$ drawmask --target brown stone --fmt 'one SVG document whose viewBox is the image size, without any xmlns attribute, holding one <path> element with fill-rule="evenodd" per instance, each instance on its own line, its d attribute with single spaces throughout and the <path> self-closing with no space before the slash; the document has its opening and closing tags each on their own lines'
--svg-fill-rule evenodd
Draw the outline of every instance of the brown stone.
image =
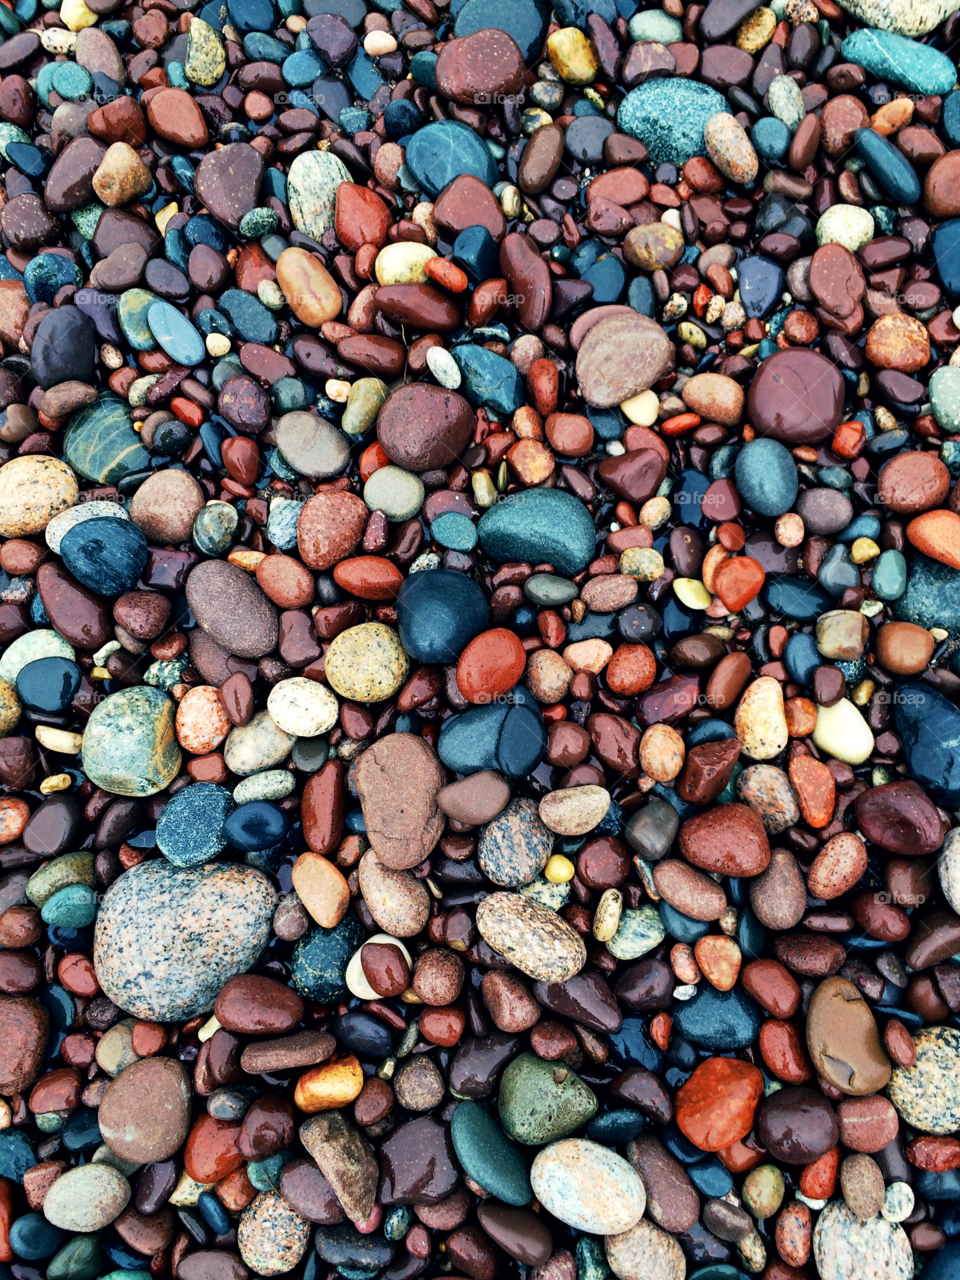
<svg viewBox="0 0 960 1280">
<path fill-rule="evenodd" d="M 163 88 L 151 97 L 147 105 L 147 116 L 155 133 L 178 146 L 193 150 L 205 147 L 209 140 L 209 132 L 197 102 L 186 90 L 175 88 Z"/>
<path fill-rule="evenodd" d="M 892 1069 L 872 1013 L 858 988 L 845 978 L 834 976 L 825 979 L 814 992 L 808 1011 L 806 1027 L 807 1046 L 814 1066 L 823 1078 L 847 1095 L 864 1096 L 878 1092 L 888 1084 Z"/>
<path fill-rule="evenodd" d="M 155 1056 L 135 1062 L 107 1085 L 98 1113 L 101 1132 L 104 1141 L 116 1156 L 139 1163 L 153 1163 L 167 1159 L 183 1145 L 189 1127 L 192 1089 L 184 1066 L 174 1058 Z"/>
</svg>

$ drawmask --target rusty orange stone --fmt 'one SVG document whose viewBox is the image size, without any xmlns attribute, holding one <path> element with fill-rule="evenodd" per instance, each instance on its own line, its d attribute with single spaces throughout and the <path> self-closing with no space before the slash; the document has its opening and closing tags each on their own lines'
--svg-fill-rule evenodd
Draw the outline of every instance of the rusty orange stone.
<svg viewBox="0 0 960 1280">
<path fill-rule="evenodd" d="M 735 1176 L 742 1176 L 768 1159 L 766 1152 L 751 1145 L 752 1140 L 739 1140 L 716 1152 L 717 1157 L 728 1171 Z"/>
<path fill-rule="evenodd" d="M 741 1140 L 750 1132 L 756 1109 L 763 1094 L 763 1076 L 756 1066 L 736 1059 L 712 1058 L 699 1065 L 675 1096 L 676 1122 L 682 1133 L 701 1151 L 718 1152 Z"/>
<path fill-rule="evenodd" d="M 245 1161 L 238 1148 L 238 1141 L 242 1128 L 242 1122 L 218 1119 L 206 1113 L 196 1120 L 189 1134 L 184 1150 L 184 1167 L 189 1177 L 200 1183 L 218 1182 L 244 1165 Z"/>
<path fill-rule="evenodd" d="M 849 421 L 839 425 L 835 432 L 831 442 L 831 450 L 843 458 L 854 459 L 862 450 L 866 441 L 865 429 L 862 423 L 855 421 Z"/>
<path fill-rule="evenodd" d="M 748 556 L 739 556 L 726 559 L 716 571 L 714 582 L 715 591 L 729 612 L 734 613 L 742 609 L 759 594 L 765 579 L 765 573 L 759 562 Z"/>
<path fill-rule="evenodd" d="M 555 362 L 547 358 L 541 358 L 533 361 L 526 375 L 527 389 L 538 413 L 546 417 L 554 412 L 558 403 L 559 381 L 559 372 Z"/>
<path fill-rule="evenodd" d="M 793 1085 L 804 1083 L 814 1078 L 814 1073 L 805 1048 L 803 1038 L 792 1021 L 785 1021 L 771 1018 L 763 1023 L 759 1035 L 759 1048 L 764 1061 L 772 1073 L 782 1080 Z"/>
<path fill-rule="evenodd" d="M 357 556 L 342 561 L 335 566 L 333 573 L 335 582 L 346 591 L 362 599 L 382 601 L 395 599 L 403 580 L 403 575 L 391 561 L 379 556 Z"/>
<path fill-rule="evenodd" d="M 277 282 L 294 314 L 306 325 L 316 327 L 336 318 L 342 309 L 343 300 L 337 283 L 318 257 L 299 247 L 290 247 L 281 252 L 276 262 Z"/>
<path fill-rule="evenodd" d="M 457 1043 L 462 1035 L 466 1024 L 466 1015 L 461 1007 L 454 1005 L 446 1006 L 424 1006 L 419 1017 L 419 1029 L 423 1038 L 442 1047 L 451 1047 Z"/>
<path fill-rule="evenodd" d="M 741 551 L 745 543 L 745 533 L 741 526 L 734 522 L 724 522 L 718 526 L 718 540 L 725 549 L 731 552 Z"/>
<path fill-rule="evenodd" d="M 912 1165 L 924 1171 L 940 1173 L 954 1170 L 960 1168 L 960 1139 L 951 1135 L 942 1136 L 922 1135 L 913 1139 L 906 1147 L 907 1158 Z"/>
<path fill-rule="evenodd" d="M 461 293 L 465 291 L 469 283 L 467 275 L 460 267 L 443 257 L 437 257 L 427 261 L 424 265 L 424 272 L 427 277 L 450 292 Z"/>
<path fill-rule="evenodd" d="M 534 439 L 521 439 L 511 446 L 506 455 L 507 464 L 518 480 L 525 485 L 531 486 L 539 485 L 553 474 L 556 465 L 554 455 L 545 445 Z"/>
<path fill-rule="evenodd" d="M 672 1018 L 668 1013 L 660 1011 L 654 1015 L 650 1023 L 650 1033 L 653 1040 L 661 1050 L 666 1051 L 672 1031 Z"/>
<path fill-rule="evenodd" d="M 803 1267 L 809 1259 L 812 1240 L 812 1215 L 808 1206 L 796 1200 L 787 1204 L 778 1217 L 775 1232 L 775 1241 L 778 1251 L 785 1262 L 794 1267 Z"/>
<path fill-rule="evenodd" d="M 335 211 L 335 229 L 338 240 L 349 253 L 355 253 L 364 244 L 375 244 L 379 249 L 385 245 L 392 220 L 391 214 L 384 201 L 376 193 L 361 185 L 352 183 L 341 183 L 337 189 Z"/>
<path fill-rule="evenodd" d="M 137 1021 L 133 1027 L 131 1045 L 134 1053 L 141 1058 L 157 1055 L 166 1045 L 168 1040 L 167 1032 L 162 1024 L 149 1021 Z"/>
<path fill-rule="evenodd" d="M 250 1181 L 245 1165 L 236 1170 L 221 1181 L 215 1188 L 215 1192 L 220 1201 L 229 1212 L 242 1212 L 257 1197 L 257 1190 Z"/>
<path fill-rule="evenodd" d="M 457 686 L 467 701 L 478 704 L 490 702 L 498 696 L 508 693 L 522 677 L 526 663 L 526 651 L 516 634 L 504 628 L 496 628 L 482 633 L 470 642 L 462 653 L 457 668 Z"/>
<path fill-rule="evenodd" d="M 567 413 L 551 413 L 547 418 L 545 424 L 545 432 L 550 445 L 561 455 L 573 457 L 582 457 L 590 452 L 594 443 L 594 429 L 588 418 L 582 415 Z"/>
<path fill-rule="evenodd" d="M 701 422 L 700 415 L 690 412 L 677 415 L 665 420 L 661 424 L 661 432 L 664 436 L 671 437 L 682 435 L 696 428 Z"/>
<path fill-rule="evenodd" d="M 374 442 L 364 450 L 360 458 L 359 466 L 360 478 L 365 482 L 376 471 L 390 464 L 390 460 L 379 442 Z"/>
<path fill-rule="evenodd" d="M 908 540 L 917 550 L 931 558 L 956 569 L 960 569 L 960 514 L 944 509 L 927 511 L 911 520 L 906 529 Z"/>
<path fill-rule="evenodd" d="M 789 736 L 793 738 L 802 738 L 811 735 L 815 729 L 817 717 L 817 706 L 812 700 L 802 697 L 798 697 L 785 700 L 784 709 Z"/>
<path fill-rule="evenodd" d="M 800 1175 L 799 1184 L 801 1193 L 809 1198 L 826 1200 L 831 1198 L 836 1189 L 840 1160 L 840 1147 L 835 1147 L 821 1156 L 810 1164 L 804 1167 Z"/>
<path fill-rule="evenodd" d="M 729 992 L 735 986 L 742 962 L 741 951 L 735 940 L 724 935 L 704 935 L 695 943 L 694 954 L 697 962 L 703 974 L 716 989 Z"/>
<path fill-rule="evenodd" d="M 300 1110 L 311 1114 L 347 1106 L 357 1098 L 363 1087 L 364 1079 L 361 1066 L 355 1055 L 345 1055 L 332 1058 L 304 1072 L 296 1084 L 294 1101 Z"/>
<path fill-rule="evenodd" d="M 833 816 L 836 794 L 835 781 L 827 765 L 809 756 L 797 756 L 790 762 L 788 770 L 790 781 L 796 793 L 804 820 L 813 828 L 819 829 L 828 825 Z"/>
<path fill-rule="evenodd" d="M 635 696 L 650 687 L 654 681 L 656 674 L 656 660 L 650 649 L 642 644 L 625 644 L 619 646 L 608 664 L 605 673 L 606 682 L 611 691 L 623 696 Z"/>
<path fill-rule="evenodd" d="M 30 816 L 30 810 L 28 804 L 23 800 L 17 797 L 3 797 L 0 801 L 0 845 L 5 845 L 17 839 L 24 829 Z"/>
</svg>

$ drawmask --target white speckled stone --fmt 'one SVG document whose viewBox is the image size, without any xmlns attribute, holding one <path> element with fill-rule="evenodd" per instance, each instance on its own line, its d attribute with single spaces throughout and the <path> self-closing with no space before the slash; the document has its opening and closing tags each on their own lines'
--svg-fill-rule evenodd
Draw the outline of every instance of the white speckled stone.
<svg viewBox="0 0 960 1280">
<path fill-rule="evenodd" d="M 284 732 L 297 737 L 314 737 L 327 732 L 336 724 L 339 711 L 337 699 L 328 687 L 306 677 L 299 676 L 279 681 L 271 690 L 267 700 L 267 708 L 275 724 Z"/>
<path fill-rule="evenodd" d="M 657 947 L 666 935 L 659 913 L 654 907 L 644 906 L 636 909 L 623 910 L 617 931 L 612 939 L 606 944 L 608 949 L 617 959 L 624 960 L 637 959 Z"/>
<path fill-rule="evenodd" d="M 20 671 L 31 662 L 48 657 L 63 657 L 73 661 L 75 657 L 75 649 L 53 630 L 42 629 L 28 632 L 12 641 L 7 647 L 0 659 L 0 678 L 14 684 Z"/>
<path fill-rule="evenodd" d="M 883 1205 L 881 1209 L 881 1216 L 889 1222 L 898 1223 L 903 1221 L 912 1214 L 915 1204 L 915 1195 L 911 1186 L 907 1183 L 897 1181 L 887 1186 Z"/>
<path fill-rule="evenodd" d="M 878 1216 L 864 1222 L 857 1218 L 843 1201 L 837 1201 L 828 1205 L 817 1220 L 813 1238 L 815 1261 L 821 1280 L 909 1280 L 913 1275 L 914 1256 L 907 1237 L 902 1228 Z"/>
<path fill-rule="evenodd" d="M 862 21 L 865 26 L 894 32 L 905 37 L 911 38 L 926 34 L 942 23 L 960 4 L 960 0 L 837 0 L 841 8 Z"/>
<path fill-rule="evenodd" d="M 564 982 L 578 973 L 586 962 L 586 950 L 583 941 L 570 925 L 552 910 L 515 893 L 494 893 L 481 902 L 476 912 L 476 926 L 485 941 L 523 973 L 539 981 Z"/>
<path fill-rule="evenodd" d="M 683 1280 L 686 1270 L 683 1252 L 673 1236 L 645 1218 L 625 1232 L 607 1237 L 605 1241 L 606 1256 L 611 1269 L 620 1280 Z"/>
<path fill-rule="evenodd" d="M 898 1113 L 906 1123 L 923 1132 L 940 1135 L 950 1134 L 960 1128 L 960 1031 L 945 1025 L 923 1027 L 913 1038 L 917 1054 L 916 1063 L 910 1068 L 895 1067 L 887 1089 L 888 1096 Z"/>
<path fill-rule="evenodd" d="M 955 828 L 948 833 L 944 840 L 943 847 L 938 859 L 938 871 L 942 890 L 947 900 L 954 911 L 960 912 L 960 828 Z"/>
<path fill-rule="evenodd" d="M 267 710 L 255 714 L 247 725 L 233 728 L 224 743 L 224 758 L 228 769 L 242 777 L 266 769 L 271 769 L 285 760 L 293 745 L 294 738 L 276 725 Z"/>
<path fill-rule="evenodd" d="M 548 1212 L 575 1229 L 602 1235 L 612 1235 L 627 1231 L 641 1219 L 646 1205 L 646 1195 L 642 1181 L 627 1161 L 609 1148 L 584 1139 L 571 1138 L 554 1143 L 540 1151 L 534 1161 L 530 1175 L 534 1194 Z"/>
<path fill-rule="evenodd" d="M 311 1225 L 294 1211 L 278 1192 L 271 1191 L 259 1194 L 242 1215 L 237 1234 L 238 1247 L 243 1260 L 251 1270 L 262 1276 L 272 1276 L 288 1272 L 296 1266 L 305 1252 L 309 1242 Z"/>
<path fill-rule="evenodd" d="M 50 1188 L 43 1201 L 43 1213 L 47 1220 L 55 1226 L 68 1231 L 86 1233 L 100 1230 L 115 1220 L 129 1202 L 131 1189 L 127 1179 L 109 1164 L 90 1164 L 65 1171 Z"/>
</svg>

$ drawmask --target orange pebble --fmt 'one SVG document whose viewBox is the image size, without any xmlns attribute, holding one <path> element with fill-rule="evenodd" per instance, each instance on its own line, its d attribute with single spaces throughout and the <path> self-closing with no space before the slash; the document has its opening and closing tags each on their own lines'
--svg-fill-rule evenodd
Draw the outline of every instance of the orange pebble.
<svg viewBox="0 0 960 1280">
<path fill-rule="evenodd" d="M 504 628 L 496 628 L 482 633 L 470 642 L 463 651 L 457 666 L 457 686 L 467 701 L 478 704 L 490 702 L 495 698 L 509 692 L 521 678 L 526 665 L 526 653 L 516 634 Z"/>
<path fill-rule="evenodd" d="M 437 257 L 427 261 L 424 265 L 424 272 L 428 278 L 449 291 L 455 293 L 461 293 L 465 291 L 468 285 L 468 277 L 464 271 L 446 258 Z"/>
<path fill-rule="evenodd" d="M 745 543 L 745 533 L 741 526 L 733 522 L 723 522 L 718 528 L 718 538 L 722 546 L 730 552 L 741 551 Z"/>
<path fill-rule="evenodd" d="M 666 1051 L 672 1030 L 672 1017 L 667 1013 L 658 1011 L 650 1021 L 650 1033 L 653 1040 L 661 1050 Z"/>
<path fill-rule="evenodd" d="M 835 1147 L 802 1169 L 799 1180 L 800 1192 L 811 1199 L 830 1199 L 835 1192 L 840 1161 L 840 1147 Z"/>
<path fill-rule="evenodd" d="M 166 1046 L 168 1039 L 167 1031 L 161 1024 L 149 1021 L 137 1021 L 132 1030 L 131 1048 L 138 1057 L 142 1058 L 156 1055 Z"/>
<path fill-rule="evenodd" d="M 170 402 L 170 409 L 178 419 L 186 425 L 194 429 L 199 428 L 204 419 L 204 412 L 201 407 L 185 397 L 175 395 Z"/>
<path fill-rule="evenodd" d="M 926 512 L 911 520 L 906 530 L 908 540 L 921 553 L 954 569 L 960 569 L 960 515 L 950 510 L 938 509 Z"/>
<path fill-rule="evenodd" d="M 679 436 L 699 426 L 701 421 L 700 415 L 693 413 L 683 413 L 665 420 L 661 423 L 661 431 L 664 436 L 669 437 Z"/>
<path fill-rule="evenodd" d="M 739 556 L 725 561 L 718 569 L 715 576 L 715 589 L 726 608 L 732 613 L 738 612 L 759 594 L 765 579 L 765 573 L 759 562 L 748 556 Z"/>
<path fill-rule="evenodd" d="M 390 465 L 390 460 L 381 446 L 378 442 L 374 442 L 365 449 L 360 457 L 359 468 L 360 477 L 364 482 L 379 469 Z"/>
<path fill-rule="evenodd" d="M 0 845 L 6 845 L 17 839 L 25 828 L 30 816 L 30 810 L 28 804 L 23 800 L 17 797 L 3 797 L 0 801 Z"/>
<path fill-rule="evenodd" d="M 862 450 L 866 441 L 865 429 L 862 423 L 855 421 L 849 421 L 839 425 L 834 434 L 830 446 L 833 452 L 846 459 L 854 459 Z"/>
<path fill-rule="evenodd" d="M 384 557 L 370 555 L 352 557 L 341 561 L 334 567 L 333 576 L 338 586 L 361 599 L 379 601 L 394 600 L 403 582 L 403 576 L 398 567 Z"/>
<path fill-rule="evenodd" d="M 761 1026 L 758 1043 L 762 1057 L 769 1070 L 780 1079 L 792 1085 L 797 1085 L 812 1080 L 814 1074 L 801 1036 L 793 1022 L 769 1018 Z"/>
</svg>

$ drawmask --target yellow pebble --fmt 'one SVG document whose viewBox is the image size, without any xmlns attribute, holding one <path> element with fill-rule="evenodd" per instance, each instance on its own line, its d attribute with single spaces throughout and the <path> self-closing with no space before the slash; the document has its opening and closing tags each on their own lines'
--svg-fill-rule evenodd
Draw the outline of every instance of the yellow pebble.
<svg viewBox="0 0 960 1280">
<path fill-rule="evenodd" d="M 555 71 L 566 83 L 577 86 L 584 86 L 591 83 L 596 77 L 599 65 L 593 46 L 585 34 L 576 27 L 567 27 L 554 31 L 547 39 L 547 52 Z"/>
<path fill-rule="evenodd" d="M 68 789 L 72 782 L 71 776 L 65 773 L 49 776 L 41 781 L 39 788 L 42 794 L 46 795 Z"/>
<path fill-rule="evenodd" d="M 554 854 L 549 859 L 544 869 L 544 876 L 549 882 L 561 884 L 569 882 L 575 874 L 575 866 L 571 860 L 562 855 Z"/>
<path fill-rule="evenodd" d="M 930 633 L 936 643 L 940 643 L 944 640 L 948 638 L 949 633 L 941 627 L 930 628 Z"/>
<path fill-rule="evenodd" d="M 41 745 L 60 754 L 76 755 L 80 753 L 82 742 L 82 735 L 48 726 L 40 725 L 35 728 L 35 737 Z"/>
<path fill-rule="evenodd" d="M 172 202 L 155 214 L 155 223 L 161 235 L 165 235 L 165 230 L 168 223 L 179 211 L 178 203 Z"/>
<path fill-rule="evenodd" d="M 481 507 L 492 507 L 497 500 L 497 491 L 489 475 L 482 472 L 475 472 L 471 478 L 471 485 L 476 503 Z"/>
<path fill-rule="evenodd" d="M 204 1043 L 212 1037 L 221 1026 L 217 1018 L 212 1015 L 197 1032 L 197 1036 L 201 1043 Z"/>
<path fill-rule="evenodd" d="M 341 403 L 345 404 L 348 400 L 351 388 L 351 384 L 343 380 L 335 379 L 329 379 L 325 385 L 325 394 L 332 400 L 337 403 Z"/>
<path fill-rule="evenodd" d="M 600 942 L 608 942 L 614 937 L 619 926 L 622 910 L 623 901 L 622 894 L 618 889 L 607 889 L 602 894 L 596 909 L 592 925 L 593 936 Z"/>
<path fill-rule="evenodd" d="M 856 707 L 864 707 L 868 705 L 876 688 L 875 682 L 869 679 L 865 679 L 856 685 L 851 695 L 851 699 Z"/>
<path fill-rule="evenodd" d="M 706 336 L 701 328 L 692 322 L 688 321 L 681 321 L 678 325 L 678 333 L 682 340 L 688 343 L 697 350 L 701 350 L 705 348 L 706 344 Z"/>
<path fill-rule="evenodd" d="M 363 1087 L 364 1077 L 358 1060 L 353 1054 L 329 1059 L 321 1065 L 309 1069 L 299 1078 L 295 1090 L 295 1104 L 303 1111 L 310 1114 L 343 1107 L 354 1101 Z"/>
<path fill-rule="evenodd" d="M 401 993 L 400 998 L 403 1003 L 410 1004 L 422 1004 L 423 1002 L 417 995 L 411 986 Z"/>
<path fill-rule="evenodd" d="M 229 562 L 251 573 L 255 572 L 260 562 L 266 558 L 266 553 L 256 551 L 246 548 L 240 547 L 231 550 L 227 558 Z"/>
<path fill-rule="evenodd" d="M 652 426 L 657 420 L 659 408 L 659 397 L 651 390 L 646 390 L 624 402 L 619 406 L 631 423 L 643 426 Z"/>
<path fill-rule="evenodd" d="M 855 564 L 864 563 L 877 557 L 880 553 L 880 548 L 874 540 L 867 537 L 858 537 L 853 543 L 851 549 L 851 557 Z"/>
<path fill-rule="evenodd" d="M 741 22 L 737 32 L 736 43 L 739 48 L 751 54 L 758 52 L 768 44 L 777 26 L 777 18 L 773 9 L 763 6 Z"/>
<path fill-rule="evenodd" d="M 702 582 L 691 578 L 676 578 L 673 583 L 674 592 L 680 601 L 689 608 L 697 610 L 704 610 L 709 607 L 712 597 Z"/>
<path fill-rule="evenodd" d="M 94 666 L 91 671 L 91 678 L 97 680 L 106 680 L 111 678 L 111 674 L 107 668 L 102 666 Z"/>
<path fill-rule="evenodd" d="M 226 355 L 230 350 L 232 345 L 230 339 L 225 335 L 217 333 L 210 333 L 205 340 L 205 345 L 209 355 L 215 358 L 219 358 Z"/>
<path fill-rule="evenodd" d="M 640 523 L 652 531 L 659 528 L 669 519 L 671 512 L 671 503 L 667 497 L 655 497 L 646 501 L 641 508 L 639 515 Z"/>
<path fill-rule="evenodd" d="M 661 554 L 651 548 L 629 548 L 620 555 L 619 568 L 620 573 L 634 577 L 642 581 L 653 581 L 661 577 L 664 571 L 664 562 Z"/>
<path fill-rule="evenodd" d="M 288 30 L 295 35 L 300 33 L 307 26 L 307 19 L 301 15 L 292 15 L 286 19 L 285 25 Z"/>
<path fill-rule="evenodd" d="M 69 31 L 76 32 L 95 25 L 97 21 L 97 15 L 90 10 L 83 0 L 63 0 L 59 13 L 62 21 Z"/>
<path fill-rule="evenodd" d="M 374 263 L 374 269 L 377 281 L 382 286 L 410 283 L 425 283 L 427 279 L 424 270 L 425 263 L 438 255 L 429 246 L 410 241 L 398 241 L 381 249 Z"/>
</svg>

